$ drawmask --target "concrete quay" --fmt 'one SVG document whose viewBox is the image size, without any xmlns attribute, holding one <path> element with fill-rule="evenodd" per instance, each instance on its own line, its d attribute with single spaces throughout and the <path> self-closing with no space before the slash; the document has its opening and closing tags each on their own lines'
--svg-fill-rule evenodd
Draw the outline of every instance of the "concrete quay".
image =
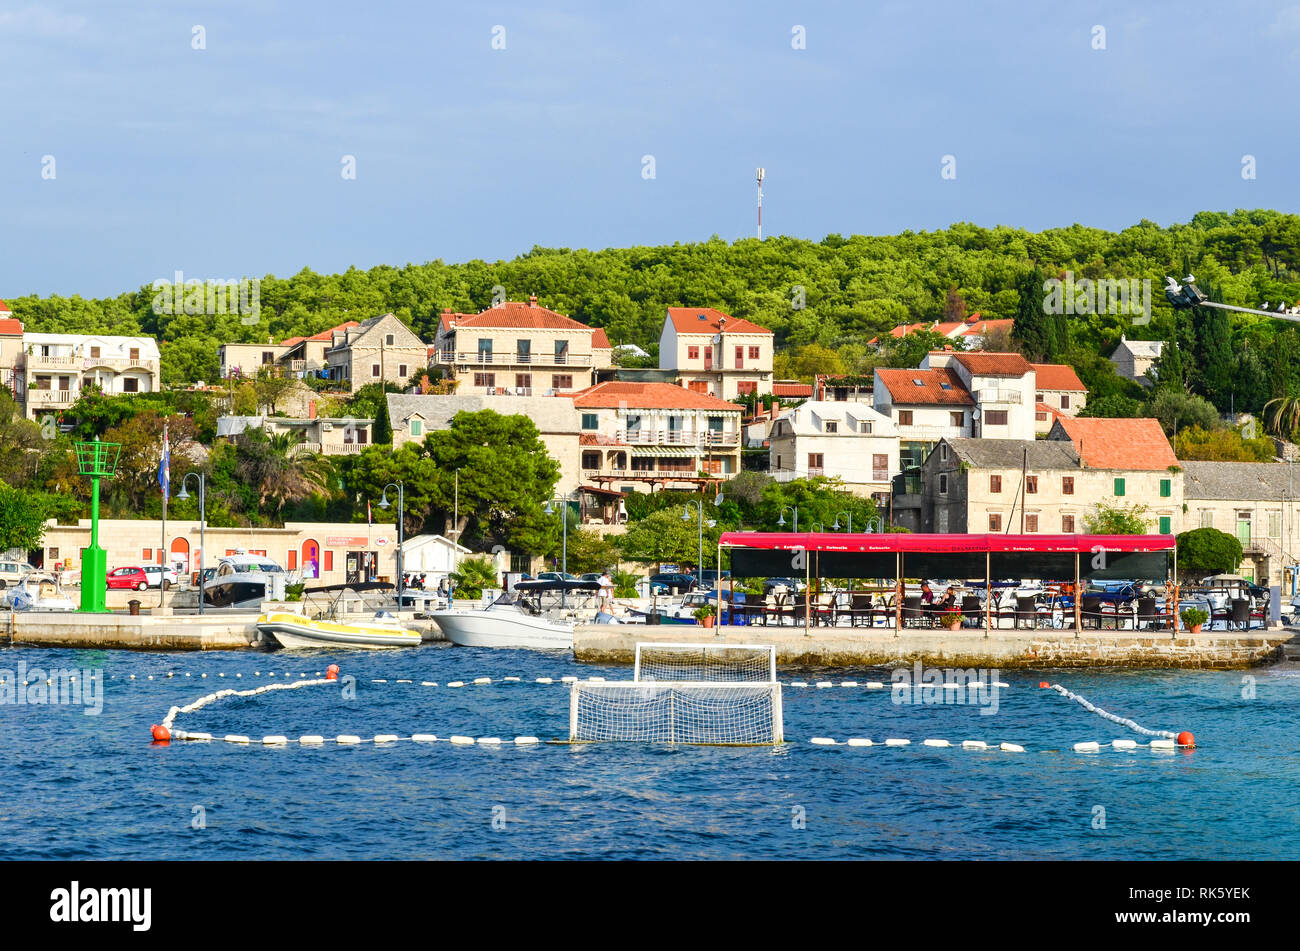
<svg viewBox="0 0 1300 951">
<path fill-rule="evenodd" d="M 776 646 L 778 664 L 819 667 L 891 667 L 919 663 L 940 667 L 1018 669 L 1053 668 L 1147 668 L 1244 669 L 1281 660 L 1287 648 L 1300 647 L 1300 630 L 1286 628 L 1192 633 L 1112 631 L 962 629 L 957 631 L 850 628 L 814 628 L 807 635 L 802 627 L 725 627 L 708 629 L 681 625 L 579 625 L 575 630 L 575 658 L 583 663 L 632 664 L 637 642 L 655 641 L 720 644 L 755 644 Z"/>
</svg>

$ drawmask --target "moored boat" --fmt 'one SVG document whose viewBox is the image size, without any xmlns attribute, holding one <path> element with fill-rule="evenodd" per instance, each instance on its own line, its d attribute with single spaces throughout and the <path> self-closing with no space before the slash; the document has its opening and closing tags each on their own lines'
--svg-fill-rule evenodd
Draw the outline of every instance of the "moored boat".
<svg viewBox="0 0 1300 951">
<path fill-rule="evenodd" d="M 371 620 L 347 620 L 309 617 L 288 612 L 272 612 L 260 616 L 255 624 L 259 633 L 287 649 L 336 648 L 382 649 L 387 648 L 419 647 L 422 639 L 420 632 L 406 629 L 395 616 L 380 612 Z"/>
<path fill-rule="evenodd" d="M 487 607 L 478 609 L 449 609 L 429 614 L 449 641 L 457 646 L 572 650 L 574 621 L 578 612 L 587 611 L 594 618 L 595 610 L 587 606 L 599 593 L 598 583 L 573 580 L 520 581 L 513 591 L 504 593 Z"/>
</svg>

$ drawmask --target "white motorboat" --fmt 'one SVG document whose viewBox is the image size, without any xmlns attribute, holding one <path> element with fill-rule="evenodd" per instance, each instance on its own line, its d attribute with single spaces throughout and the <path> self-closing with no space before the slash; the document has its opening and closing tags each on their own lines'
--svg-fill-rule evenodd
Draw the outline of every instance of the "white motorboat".
<svg viewBox="0 0 1300 951">
<path fill-rule="evenodd" d="M 78 611 L 78 605 L 62 592 L 57 575 L 43 571 L 33 571 L 24 577 L 17 587 L 11 590 L 8 597 L 8 606 L 15 611 Z"/>
<path fill-rule="evenodd" d="M 578 581 L 524 581 L 516 584 L 514 591 L 504 593 L 491 604 L 482 609 L 452 609 L 433 612 L 429 615 L 449 641 L 457 646 L 570 650 L 573 646 L 573 630 L 578 611 L 588 611 L 594 619 L 595 613 L 585 605 L 599 593 L 599 583 Z M 560 604 L 553 603 L 558 595 Z"/>
<path fill-rule="evenodd" d="M 264 600 L 284 600 L 286 575 L 282 567 L 264 555 L 251 555 L 240 549 L 234 554 L 222 558 L 212 577 L 201 581 L 204 604 L 221 608 L 258 608 Z"/>
</svg>

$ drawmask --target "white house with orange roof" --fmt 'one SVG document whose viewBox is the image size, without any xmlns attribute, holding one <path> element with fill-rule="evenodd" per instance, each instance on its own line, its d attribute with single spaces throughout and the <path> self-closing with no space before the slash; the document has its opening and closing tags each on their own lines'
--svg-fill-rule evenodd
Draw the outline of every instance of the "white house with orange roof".
<svg viewBox="0 0 1300 951">
<path fill-rule="evenodd" d="M 17 396 L 17 370 L 23 350 L 22 341 L 24 330 L 22 322 L 13 317 L 7 304 L 0 299 L 0 385 L 6 386 Z"/>
<path fill-rule="evenodd" d="M 1088 390 L 1070 365 L 1044 364 L 1031 364 L 1035 374 L 1035 432 L 1043 435 L 1050 431 L 1056 419 L 1075 416 L 1085 407 Z"/>
<path fill-rule="evenodd" d="M 691 488 L 729 478 L 740 470 L 742 407 L 672 383 L 607 381 L 573 394 L 573 404 L 580 416 L 582 481 L 626 491 L 653 491 L 657 488 Z"/>
<path fill-rule="evenodd" d="M 742 318 L 733 317 L 711 308 L 670 307 L 667 312 L 660 339 L 659 369 L 676 371 L 679 381 L 691 391 L 727 400 L 749 394 L 764 395 L 772 392 L 774 338 L 771 331 Z"/>
<path fill-rule="evenodd" d="M 612 365 L 612 350 L 604 328 L 594 328 L 540 305 L 535 294 L 526 302 L 505 302 L 476 314 L 442 312 L 430 364 L 443 369 L 446 374 L 457 381 L 458 394 L 533 396 L 570 394 L 596 383 L 596 371 Z"/>
</svg>

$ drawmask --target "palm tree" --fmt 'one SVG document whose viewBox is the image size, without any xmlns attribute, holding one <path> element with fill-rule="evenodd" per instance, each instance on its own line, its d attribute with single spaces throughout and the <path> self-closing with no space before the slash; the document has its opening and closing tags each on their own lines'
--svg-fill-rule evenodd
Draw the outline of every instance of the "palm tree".
<svg viewBox="0 0 1300 951">
<path fill-rule="evenodd" d="M 1266 430 L 1284 439 L 1292 439 L 1300 427 L 1300 397 L 1278 397 L 1267 402 L 1263 408 Z"/>
<path fill-rule="evenodd" d="M 239 456 L 236 467 L 240 478 L 257 491 L 259 508 L 273 500 L 278 517 L 286 503 L 301 501 L 326 489 L 329 473 L 329 463 L 320 453 L 302 448 L 304 437 L 302 433 L 279 433 L 268 436 L 257 430 L 247 430 L 237 441 Z"/>
</svg>

